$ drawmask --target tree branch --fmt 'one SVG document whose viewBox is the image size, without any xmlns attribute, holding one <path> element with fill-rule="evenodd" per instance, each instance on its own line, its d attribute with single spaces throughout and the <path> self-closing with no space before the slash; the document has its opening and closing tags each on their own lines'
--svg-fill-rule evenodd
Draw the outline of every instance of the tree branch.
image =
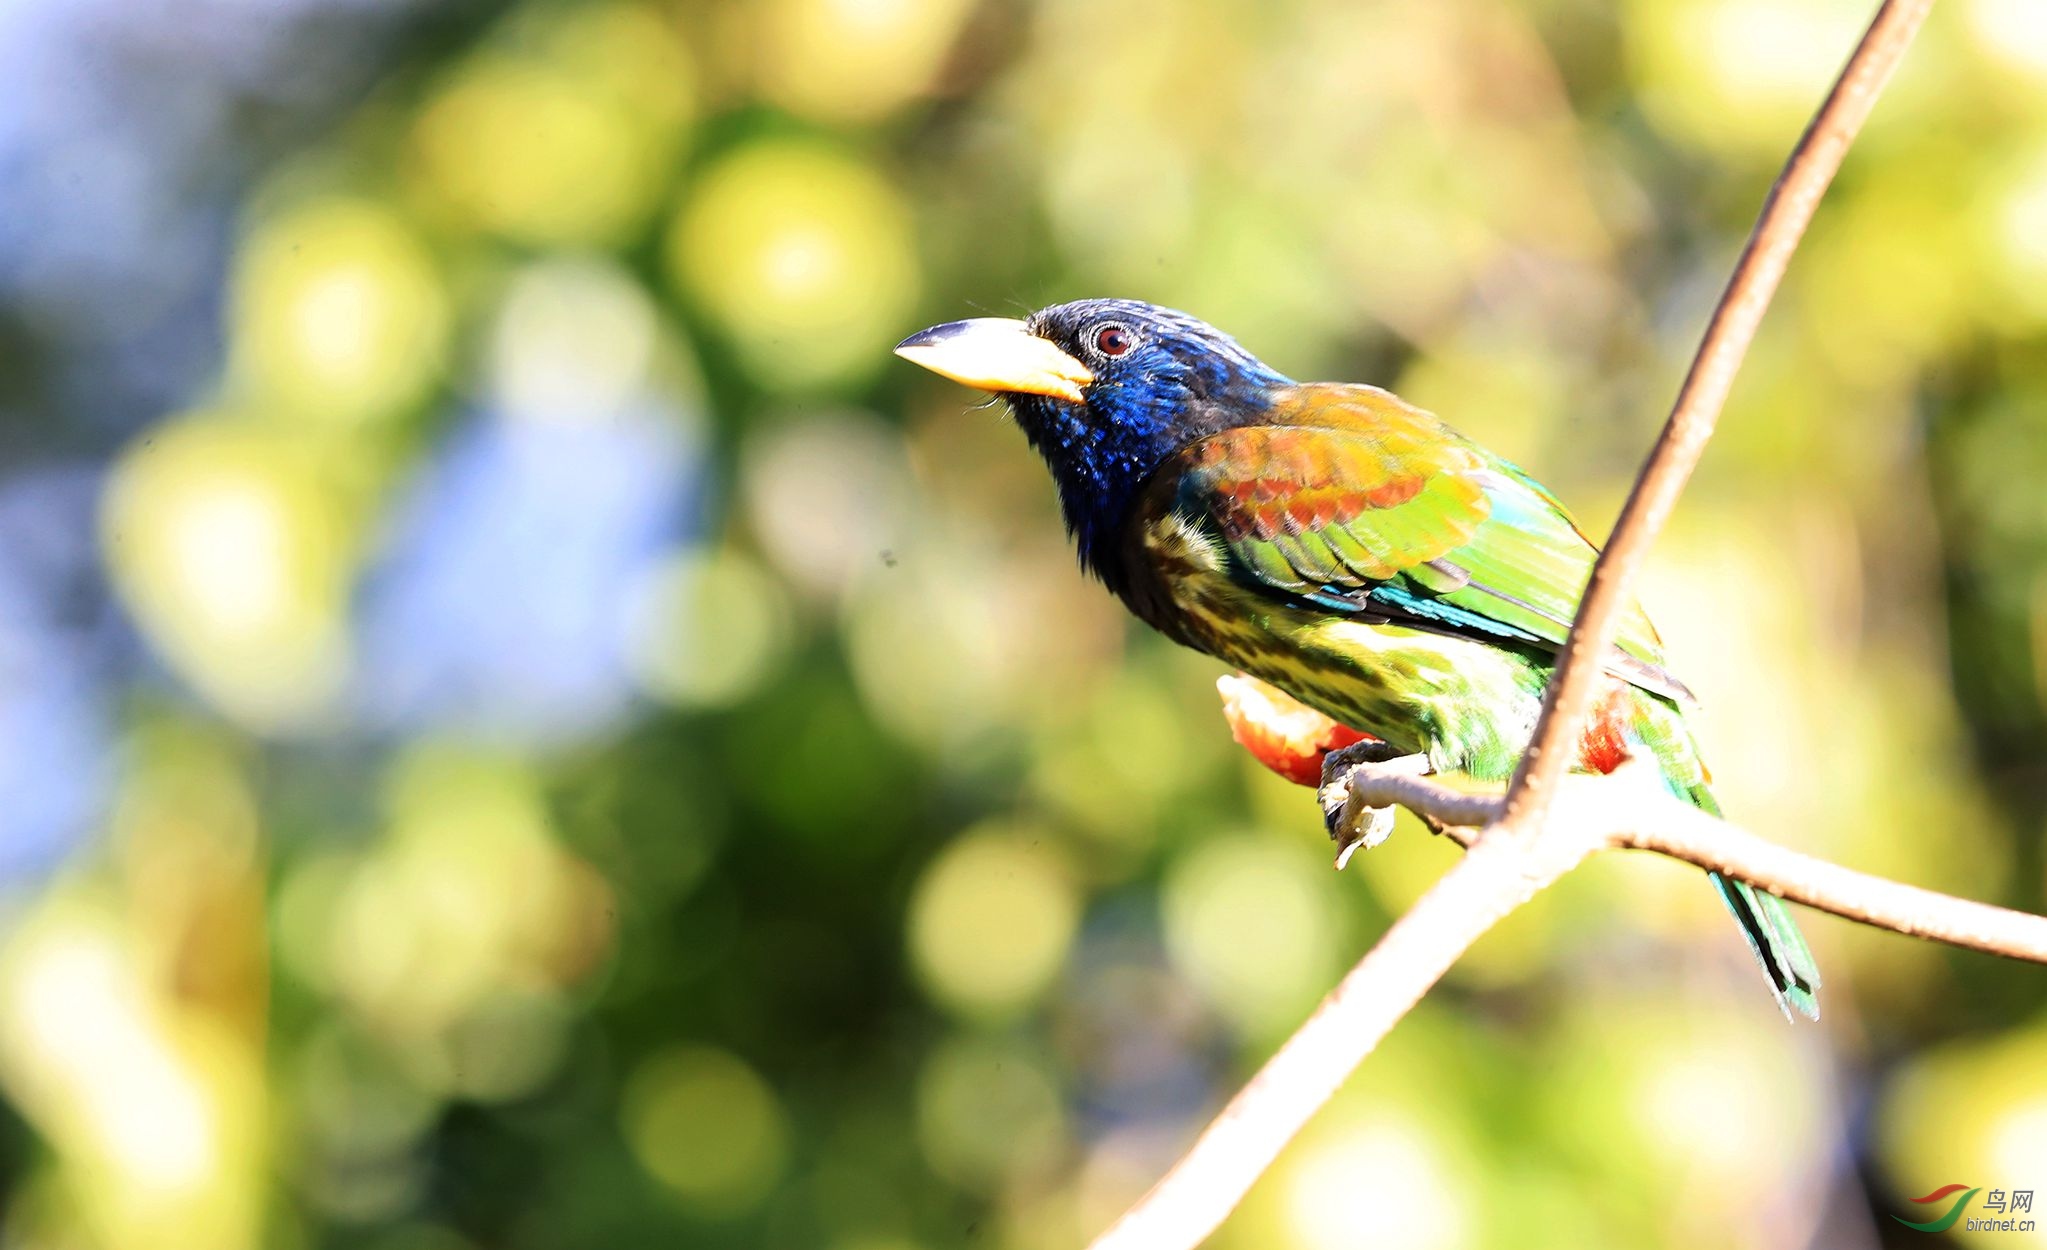
<svg viewBox="0 0 2047 1250">
<path fill-rule="evenodd" d="M 1635 849 L 1655 852 L 1750 883 L 1785 898 L 1855 921 L 1968 949 L 2047 964 L 2047 918 L 1958 898 L 1876 877 L 1777 845 L 1678 800 L 1633 762 L 1611 776 L 1571 775 L 1558 787 L 1546 827 L 1531 839 L 1502 835 L 1503 798 L 1458 790 L 1435 779 L 1367 762 L 1350 773 L 1349 786 L 1368 806 L 1402 805 L 1470 850 L 1377 943 L 1287 1042 L 1211 1123 L 1173 1170 L 1094 1243 L 1089 1250 L 1183 1250 L 1197 1245 L 1217 1227 L 1279 1153 L 1393 1027 L 1484 932 L 1599 849 Z"/>
<path fill-rule="evenodd" d="M 1179 1250 L 1199 1245 L 1233 1210 L 1249 1187 L 1374 1047 L 1480 936 L 1574 864 L 1576 857 L 1546 866 L 1546 875 L 1535 876 L 1520 846 L 1497 840 L 1477 845 L 1400 918 L 1324 1000 L 1309 1019 L 1206 1128 L 1183 1159 L 1157 1185 L 1091 1245 L 1090 1250 Z"/>
<path fill-rule="evenodd" d="M 1668 797 L 1652 811 L 1615 816 L 1607 822 L 1612 845 L 1657 852 L 1739 879 L 1783 897 L 1864 924 L 1990 954 L 2047 964 L 2047 918 L 1951 896 L 1860 872 L 1784 847 Z"/>
<path fill-rule="evenodd" d="M 1823 864 L 1718 825 L 1672 822 L 1667 846 L 1611 841 L 1616 835 L 1548 818 L 1591 706 L 1631 580 L 1703 453 L 1745 354 L 1822 194 L 1931 6 L 1932 0 L 1885 0 L 1771 190 L 1664 426 L 1592 575 L 1530 743 L 1497 813 L 1491 800 L 1457 795 L 1454 817 L 1447 796 L 1433 817 L 1454 824 L 1486 822 L 1464 858 L 1392 927 L 1156 1186 L 1093 1244 L 1090 1250 L 1192 1250 L 1218 1226 L 1282 1149 L 1387 1033 L 1479 936 L 1602 844 L 1638 845 L 1695 860 L 1792 897 L 1874 923 L 2002 953 L 2040 950 L 2038 919 L 1953 900 Z M 1388 784 L 1420 786 L 1421 779 L 1408 777 Z"/>
<path fill-rule="evenodd" d="M 2047 964 L 2047 917 L 1966 900 L 1864 873 L 1782 846 L 1679 801 L 1651 777 L 1636 785 L 1624 784 L 1639 765 L 1629 765 L 1613 777 L 1568 775 L 1558 790 L 1551 821 L 1597 849 L 1631 849 L 1651 851 L 1741 880 L 1780 896 L 1853 921 L 1985 953 Z M 1397 804 L 1446 825 L 1485 826 L 1500 816 L 1500 799 L 1459 791 L 1430 778 L 1380 770 L 1367 763 L 1352 775 L 1351 787 L 1367 805 Z"/>
<path fill-rule="evenodd" d="M 1576 742 L 1591 708 L 1618 620 L 1628 605 L 1628 588 L 1701 457 L 1757 329 L 1827 186 L 1932 5 L 1932 0 L 1886 0 L 1796 147 L 1770 193 L 1706 331 L 1666 423 L 1597 562 L 1547 693 L 1543 712 L 1508 792 L 1505 825 L 1523 830 L 1541 821 L 1552 791 L 1576 756 Z"/>
</svg>

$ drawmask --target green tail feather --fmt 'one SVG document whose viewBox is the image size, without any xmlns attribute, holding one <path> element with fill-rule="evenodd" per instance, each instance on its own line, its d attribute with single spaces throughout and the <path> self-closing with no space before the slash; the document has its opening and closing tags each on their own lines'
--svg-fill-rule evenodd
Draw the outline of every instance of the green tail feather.
<svg viewBox="0 0 2047 1250">
<path fill-rule="evenodd" d="M 1746 884 L 1709 873 L 1726 904 L 1735 917 L 1770 983 L 1776 1000 L 1789 1018 L 1792 1009 L 1811 1020 L 1820 1018 L 1816 994 L 1821 982 L 1812 954 L 1783 900 Z M 1721 814 L 1718 804 L 1705 786 L 1694 786 L 1685 795 L 1697 806 L 1715 815 Z"/>
<path fill-rule="evenodd" d="M 1729 880 L 1716 873 L 1709 874 L 1734 915 L 1770 982 L 1774 996 L 1789 1016 L 1791 1009 L 1811 1020 L 1820 1018 L 1816 994 L 1820 981 L 1809 949 L 1783 901 L 1747 884 Z"/>
</svg>

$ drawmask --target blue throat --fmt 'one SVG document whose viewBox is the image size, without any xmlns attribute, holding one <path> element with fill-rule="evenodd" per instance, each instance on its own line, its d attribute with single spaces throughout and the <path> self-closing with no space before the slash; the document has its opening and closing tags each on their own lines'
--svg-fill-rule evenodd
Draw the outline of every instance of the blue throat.
<svg viewBox="0 0 2047 1250">
<path fill-rule="evenodd" d="M 1224 429 L 1260 423 L 1268 409 L 1270 391 L 1290 380 L 1247 356 L 1237 360 L 1197 357 L 1195 364 L 1176 360 L 1126 378 L 1103 378 L 1090 387 L 1084 405 L 1037 395 L 1005 395 L 1029 442 L 1047 462 L 1058 489 L 1065 523 L 1074 538 L 1081 566 L 1115 589 L 1121 581 L 1121 535 L 1132 506 L 1149 479 L 1170 456 L 1197 439 Z"/>
</svg>

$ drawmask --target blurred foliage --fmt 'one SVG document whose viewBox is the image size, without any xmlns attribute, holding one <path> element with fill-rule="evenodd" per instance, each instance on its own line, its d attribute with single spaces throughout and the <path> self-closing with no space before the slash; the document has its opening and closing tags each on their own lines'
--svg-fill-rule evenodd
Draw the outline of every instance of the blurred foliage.
<svg viewBox="0 0 2047 1250">
<path fill-rule="evenodd" d="M 1039 466 L 998 416 L 887 354 L 923 323 L 1112 292 L 1191 308 L 1293 375 L 1386 383 L 1531 468 L 1604 526 L 1776 166 L 1867 16 L 1862 0 L 982 2 L 925 0 L 129 6 L 114 0 L 29 0 L 0 19 L 0 579 L 0 1246 L 723 1247 L 1036 1250 L 1077 1244 L 1144 1188 L 1215 1105 L 1455 853 L 1414 826 L 1335 876 L 1311 802 L 1232 748 L 1209 687 L 1216 667 L 1145 634 L 1074 570 Z M 1940 8 L 1821 212 L 1645 593 L 1691 686 L 1727 806 L 1755 829 L 1906 881 L 2041 910 L 2047 880 L 2047 11 L 2034 0 L 1960 0 Z M 2037 971 L 1815 919 L 1827 1023 L 1787 1029 L 1696 873 L 1620 860 L 1588 867 L 1490 936 L 1348 1086 L 1216 1240 L 1222 1248 L 1911 1245 L 1887 1213 L 1944 1183 L 2047 1189 L 2047 998 Z"/>
</svg>

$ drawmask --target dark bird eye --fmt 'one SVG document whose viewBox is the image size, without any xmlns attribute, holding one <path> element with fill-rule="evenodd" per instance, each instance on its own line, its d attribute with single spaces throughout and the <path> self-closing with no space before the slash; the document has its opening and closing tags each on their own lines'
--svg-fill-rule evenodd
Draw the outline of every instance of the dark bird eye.
<svg viewBox="0 0 2047 1250">
<path fill-rule="evenodd" d="M 1107 357 L 1119 357 L 1127 353 L 1133 345 L 1134 341 L 1130 331 L 1120 325 L 1110 325 L 1098 329 L 1094 335 L 1094 346 L 1099 353 Z"/>
</svg>

